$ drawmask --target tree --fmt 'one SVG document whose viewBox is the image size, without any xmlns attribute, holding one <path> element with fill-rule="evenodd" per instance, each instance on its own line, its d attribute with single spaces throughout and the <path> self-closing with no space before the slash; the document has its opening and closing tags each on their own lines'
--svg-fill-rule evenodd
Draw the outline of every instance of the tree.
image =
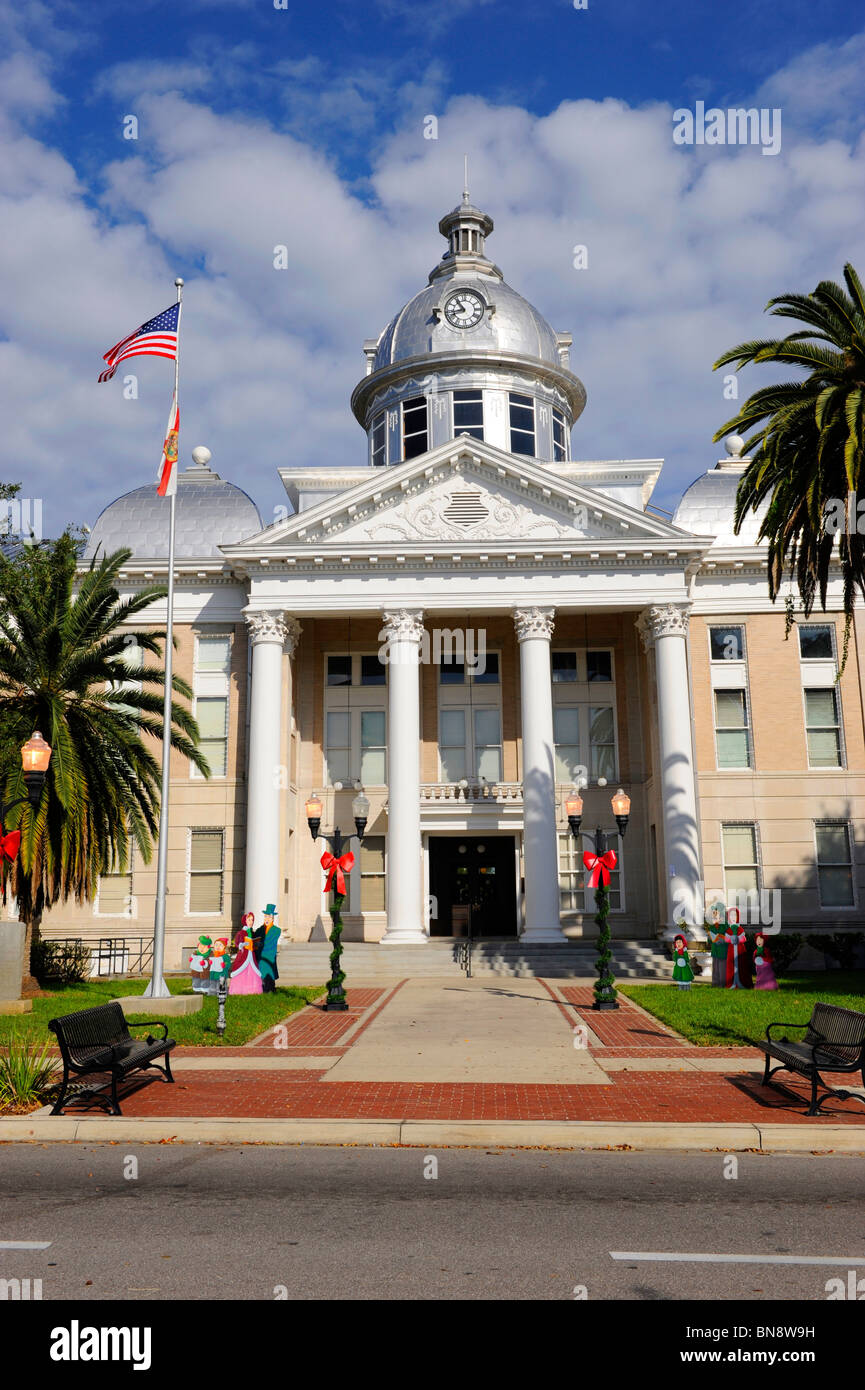
<svg viewBox="0 0 865 1390">
<path fill-rule="evenodd" d="M 865 596 L 865 537 L 856 526 L 858 493 L 865 490 L 863 475 L 863 438 L 865 434 L 865 290 L 851 263 L 844 266 L 845 290 L 833 281 L 822 281 L 811 294 L 787 294 L 769 300 L 766 310 L 810 326 L 779 339 L 745 342 L 723 354 L 713 366 L 770 362 L 806 369 L 807 378 L 764 387 L 748 398 L 737 415 L 716 432 L 715 441 L 732 432 L 746 435 L 745 448 L 752 456 L 737 489 L 734 523 L 737 534 L 746 515 L 768 500 L 758 536 L 768 540 L 768 580 L 771 600 L 779 593 L 786 567 L 796 586 L 807 618 L 818 596 L 825 611 L 827 587 L 834 550 L 843 581 L 843 609 L 845 616 L 844 663 L 857 588 Z M 788 632 L 792 616 L 792 602 L 788 602 Z M 847 524 L 837 525 L 840 510 Z"/>
<path fill-rule="evenodd" d="M 81 574 L 76 538 L 67 533 L 61 539 L 29 547 L 12 560 L 0 558 L 0 767 L 5 801 L 26 794 L 18 749 L 37 728 L 54 749 L 39 807 L 20 806 L 11 813 L 7 830 L 18 826 L 22 835 L 20 851 L 7 879 L 31 944 L 44 910 L 71 897 L 80 903 L 94 899 L 100 873 L 126 871 L 130 837 L 145 863 L 149 861 L 158 825 L 161 771 L 153 741 L 162 739 L 164 670 L 160 663 L 146 664 L 146 656 L 161 657 L 165 632 L 133 630 L 131 626 L 166 590 L 154 585 L 122 600 L 116 578 L 132 553 L 125 549 L 97 561 Z M 195 720 L 187 708 L 172 701 L 171 744 L 209 777 Z M 193 697 L 187 683 L 175 676 L 172 690 L 189 700 Z"/>
</svg>

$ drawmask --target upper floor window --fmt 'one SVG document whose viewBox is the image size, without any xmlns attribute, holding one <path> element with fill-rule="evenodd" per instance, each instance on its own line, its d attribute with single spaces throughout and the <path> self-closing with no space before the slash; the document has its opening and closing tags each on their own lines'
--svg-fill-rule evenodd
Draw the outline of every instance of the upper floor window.
<svg viewBox="0 0 865 1390">
<path fill-rule="evenodd" d="M 325 721 L 324 734 L 325 781 L 329 786 L 338 783 L 349 786 L 359 778 L 364 785 L 384 785 L 386 781 L 386 715 L 383 703 L 382 687 L 386 686 L 386 670 L 377 653 L 326 654 L 324 704 Z"/>
<path fill-rule="evenodd" d="M 193 683 L 195 701 L 194 712 L 201 736 L 200 750 L 207 760 L 212 778 L 224 778 L 227 774 L 231 640 L 227 633 L 202 633 L 196 636 Z M 191 777 L 202 777 L 197 769 L 191 764 Z"/>
<path fill-rule="evenodd" d="M 464 433 L 480 440 L 484 439 L 483 420 L 483 397 L 480 389 L 453 391 L 453 401 L 454 437 Z"/>
<path fill-rule="evenodd" d="M 386 449 L 387 441 L 387 414 L 383 411 L 374 419 L 371 435 L 371 462 L 373 466 L 384 466 L 387 461 Z"/>
<path fill-rule="evenodd" d="M 553 461 L 564 461 L 567 457 L 567 430 L 565 417 L 562 411 L 552 408 L 552 427 Z"/>
<path fill-rule="evenodd" d="M 719 769 L 748 769 L 751 765 L 747 696 L 745 689 L 715 689 L 714 694 L 717 755 Z"/>
<path fill-rule="evenodd" d="M 535 409 L 532 397 L 516 393 L 509 393 L 510 452 L 534 457 L 536 453 L 535 434 Z"/>
<path fill-rule="evenodd" d="M 710 652 L 710 657 L 713 662 L 720 661 L 729 661 L 740 662 L 744 660 L 744 628 L 740 626 L 713 626 L 709 628 Z"/>
<path fill-rule="evenodd" d="M 422 396 L 408 399 L 402 403 L 403 459 L 407 460 L 426 452 L 428 448 L 428 415 L 426 398 Z"/>
<path fill-rule="evenodd" d="M 841 733 L 837 693 L 832 687 L 813 689 L 805 689 L 806 733 L 809 763 L 809 767 L 842 767 Z"/>
<path fill-rule="evenodd" d="M 834 651 L 832 629 L 831 625 L 798 625 L 800 656 L 801 660 L 834 660 Z"/>
<path fill-rule="evenodd" d="M 475 684 L 499 684 L 499 654 L 495 652 L 483 653 L 477 652 L 474 657 L 474 663 L 470 662 L 467 667 L 465 662 L 449 658 L 441 660 L 439 668 L 439 681 L 441 685 L 464 685 L 467 680 Z"/>
</svg>

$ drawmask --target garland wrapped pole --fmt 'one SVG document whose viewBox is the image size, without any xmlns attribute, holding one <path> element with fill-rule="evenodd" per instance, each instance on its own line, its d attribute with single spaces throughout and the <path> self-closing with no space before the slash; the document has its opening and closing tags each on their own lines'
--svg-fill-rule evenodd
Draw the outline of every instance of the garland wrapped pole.
<svg viewBox="0 0 865 1390">
<path fill-rule="evenodd" d="M 610 902 L 609 891 L 611 876 L 618 862 L 616 852 L 606 848 L 606 832 L 598 827 L 593 837 L 581 831 L 583 803 L 578 791 L 566 799 L 565 808 L 570 829 L 577 842 L 583 837 L 592 843 L 593 851 L 585 851 L 582 856 L 584 867 L 588 874 L 587 887 L 595 887 L 596 922 L 598 929 L 596 970 L 599 977 L 594 986 L 595 1001 L 592 1007 L 596 1010 L 611 1010 L 619 1007 L 611 965 L 612 959 L 609 919 Z M 630 813 L 630 799 L 620 788 L 612 798 L 612 807 L 620 836 L 624 838 Z"/>
<path fill-rule="evenodd" d="M 326 874 L 325 892 L 333 892 L 330 914 L 332 919 L 330 964 L 331 975 L 327 988 L 325 1011 L 346 1011 L 348 1007 L 344 986 L 345 972 L 341 969 L 342 943 L 341 939 L 343 927 L 341 909 L 347 893 L 346 878 L 354 865 L 355 857 L 351 851 L 343 851 L 344 840 L 339 826 L 332 833 L 320 832 L 322 805 L 320 798 L 315 794 L 306 803 L 307 821 L 313 841 L 322 838 L 331 848 L 322 855 L 320 862 Z M 352 811 L 356 828 L 356 835 L 359 845 L 363 841 L 369 810 L 369 802 L 361 790 L 353 800 Z"/>
</svg>

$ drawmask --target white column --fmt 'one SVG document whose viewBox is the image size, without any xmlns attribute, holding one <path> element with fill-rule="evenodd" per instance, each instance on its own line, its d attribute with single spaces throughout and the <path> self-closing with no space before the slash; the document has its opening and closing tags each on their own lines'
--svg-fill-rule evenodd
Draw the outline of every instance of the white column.
<svg viewBox="0 0 865 1390">
<path fill-rule="evenodd" d="M 524 943 L 561 943 L 564 939 L 560 926 L 558 867 L 550 647 L 555 609 L 532 607 L 514 610 L 514 621 L 520 649 L 524 831 L 525 930 L 522 939 Z"/>
<path fill-rule="evenodd" d="M 282 659 L 286 643 L 291 656 L 301 633 L 300 623 L 278 610 L 247 610 L 243 611 L 249 625 L 252 645 L 252 666 L 250 700 L 247 813 L 244 909 L 255 912 L 257 921 L 268 902 L 279 904 L 280 864 L 280 789 L 285 780 L 279 774 L 282 751 Z"/>
<path fill-rule="evenodd" d="M 640 614 L 637 624 L 647 654 L 654 647 L 659 737 L 660 786 L 663 808 L 666 863 L 662 866 L 667 889 L 665 937 L 674 935 L 675 921 L 684 915 L 689 923 L 695 910 L 702 927 L 702 896 L 697 903 L 698 887 L 702 878 L 698 828 L 689 680 L 686 644 L 688 625 L 687 608 L 675 605 L 649 607 Z"/>
<path fill-rule="evenodd" d="M 421 944 L 429 941 L 424 926 L 420 815 L 420 717 L 419 664 L 423 627 L 423 612 L 402 610 L 383 612 L 380 639 L 386 646 L 388 701 L 387 749 L 388 753 L 388 810 L 386 884 L 387 928 L 381 944 Z"/>
</svg>

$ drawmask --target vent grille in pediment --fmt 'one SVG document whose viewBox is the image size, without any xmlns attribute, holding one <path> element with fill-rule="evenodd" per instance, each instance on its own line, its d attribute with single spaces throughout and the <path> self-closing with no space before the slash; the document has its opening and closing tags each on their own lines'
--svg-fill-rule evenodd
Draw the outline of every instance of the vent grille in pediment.
<svg viewBox="0 0 865 1390">
<path fill-rule="evenodd" d="M 443 518 L 452 524 L 469 527 L 485 520 L 489 514 L 489 510 L 479 493 L 466 491 L 453 493 L 448 506 L 442 513 Z"/>
</svg>

